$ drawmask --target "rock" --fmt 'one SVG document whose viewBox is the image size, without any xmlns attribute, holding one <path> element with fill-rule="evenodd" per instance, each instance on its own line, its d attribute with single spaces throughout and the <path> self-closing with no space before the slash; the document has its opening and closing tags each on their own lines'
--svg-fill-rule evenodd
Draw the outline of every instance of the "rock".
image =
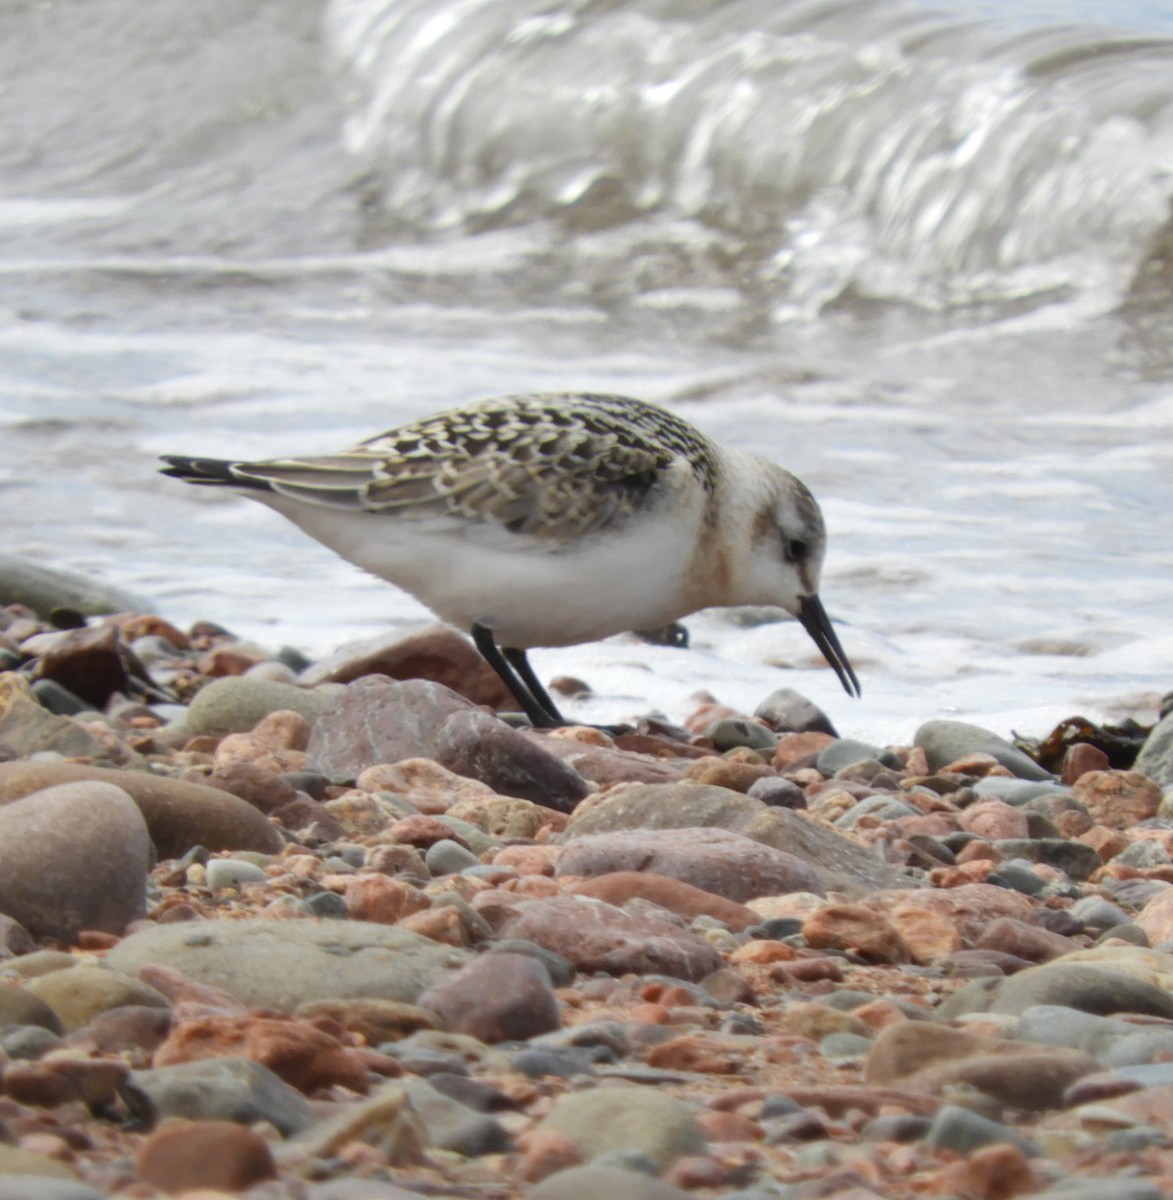
<svg viewBox="0 0 1173 1200">
<path fill-rule="evenodd" d="M 565 957 L 583 972 L 604 971 L 614 975 L 659 973 L 696 982 L 724 965 L 717 950 L 667 917 L 662 920 L 647 914 L 637 916 L 588 897 L 569 895 L 519 903 L 505 913 L 499 923 L 494 922 L 499 937 L 524 938 Z"/>
<path fill-rule="evenodd" d="M 806 809 L 808 805 L 805 794 L 801 788 L 790 780 L 774 776 L 761 778 L 752 784 L 746 794 L 771 807 L 783 807 L 798 810 Z"/>
<path fill-rule="evenodd" d="M 1086 962 L 1074 962 L 1062 959 L 1017 973 L 999 983 L 990 1006 L 990 1012 L 1020 1014 L 1030 1007 L 1041 1004 L 1056 1004 L 1099 1015 L 1129 1012 L 1173 1019 L 1173 995 L 1154 984 L 1121 970 Z"/>
<path fill-rule="evenodd" d="M 1039 1110 L 1062 1106 L 1065 1090 L 1078 1079 L 1099 1069 L 1095 1058 L 1076 1050 L 986 1037 L 927 1022 L 899 1022 L 883 1027 L 876 1035 L 864 1071 L 869 1084 L 885 1085 L 900 1082 L 906 1087 L 942 1095 L 962 1085 L 978 1090 L 1013 1108 Z"/>
<path fill-rule="evenodd" d="M 412 1108 L 423 1124 L 429 1146 L 470 1157 L 505 1151 L 510 1148 L 510 1138 L 501 1123 L 494 1118 L 469 1108 L 425 1080 L 411 1079 L 403 1084 Z"/>
<path fill-rule="evenodd" d="M 705 1144 L 693 1106 L 674 1097 L 648 1088 L 601 1087 L 587 1091 L 565 1094 L 558 1098 L 538 1129 L 564 1133 L 573 1139 L 586 1159 L 621 1151 L 643 1154 L 662 1171 L 682 1156 L 703 1153 Z"/>
<path fill-rule="evenodd" d="M 340 689 L 330 686 L 309 690 L 292 685 L 251 676 L 234 675 L 217 679 L 203 687 L 191 701 L 183 721 L 183 727 L 190 736 L 205 735 L 216 737 L 252 731 L 266 716 L 279 711 L 294 711 L 312 723 L 338 703 Z"/>
<path fill-rule="evenodd" d="M 968 1109 L 952 1105 L 945 1105 L 939 1110 L 930 1128 L 927 1138 L 928 1144 L 937 1149 L 946 1149 L 965 1154 L 979 1147 L 996 1143 L 1005 1143 L 1016 1147 L 1029 1156 L 1037 1156 L 1039 1152 L 1037 1147 L 1006 1125 L 982 1116 Z"/>
<path fill-rule="evenodd" d="M 1084 742 L 1076 742 L 1069 747 L 1064 755 L 1060 782 L 1070 786 L 1088 772 L 1107 770 L 1110 766 L 1110 760 L 1107 754 L 1094 745 Z"/>
<path fill-rule="evenodd" d="M 6 982 L 0 982 L 0 1028 L 7 1029 L 16 1026 L 38 1026 L 57 1034 L 63 1032 L 63 1026 L 52 1008 L 25 987 Z"/>
<path fill-rule="evenodd" d="M 438 733 L 452 713 L 474 710 L 470 702 L 440 684 L 420 680 L 394 681 L 380 675 L 360 678 L 332 696 L 329 708 L 315 722 L 306 751 L 306 767 L 338 783 L 351 782 L 371 766 L 419 757 L 434 759 Z"/>
<path fill-rule="evenodd" d="M 46 619 L 57 609 L 70 609 L 87 616 L 129 612 L 149 612 L 151 607 L 148 601 L 91 576 L 49 567 L 22 557 L 0 552 L 0 607 L 15 604 L 23 605 Z"/>
<path fill-rule="evenodd" d="M 1140 751 L 1135 763 L 1135 770 L 1142 773 L 1163 789 L 1173 788 L 1173 711 L 1170 711 L 1151 731 Z"/>
<path fill-rule="evenodd" d="M 988 925 L 976 942 L 976 948 L 993 950 L 1037 963 L 1047 962 L 1082 948 L 1080 944 L 1064 936 L 1013 918 L 999 918 Z"/>
<path fill-rule="evenodd" d="M 33 936 L 72 941 L 82 929 L 119 934 L 145 911 L 145 882 L 151 863 L 151 847 L 146 825 L 136 805 L 124 791 L 107 783 L 86 781 L 52 786 L 0 807 L 0 910 L 23 926 Z"/>
<path fill-rule="evenodd" d="M 242 1057 L 266 1066 L 287 1083 L 307 1095 L 337 1085 L 361 1094 L 367 1091 L 367 1070 L 360 1057 L 336 1038 L 304 1021 L 250 1013 L 238 1015 L 207 1015 L 183 1021 L 176 1025 L 154 1054 L 153 1065 L 159 1067 L 217 1057 Z"/>
<path fill-rule="evenodd" d="M 963 810 L 958 819 L 960 828 L 990 842 L 1013 838 L 1020 839 L 1029 837 L 1028 819 L 1024 811 L 997 799 L 979 802 Z"/>
<path fill-rule="evenodd" d="M 825 713 L 806 697 L 791 688 L 783 688 L 775 691 L 755 709 L 754 716 L 765 721 L 775 732 L 818 732 L 838 738 L 837 732 Z"/>
<path fill-rule="evenodd" d="M 210 859 L 206 866 L 205 883 L 210 890 L 215 891 L 227 888 L 239 888 L 243 885 L 265 883 L 268 877 L 263 868 L 246 860 L 231 858 Z"/>
<path fill-rule="evenodd" d="M 1003 738 L 982 727 L 959 721 L 938 719 L 929 721 L 920 726 L 914 736 L 914 745 L 924 751 L 931 771 L 941 770 L 956 760 L 972 754 L 989 754 L 1020 779 L 1036 781 L 1053 781 L 1053 776 Z"/>
<path fill-rule="evenodd" d="M 397 680 L 422 679 L 440 684 L 465 698 L 475 705 L 484 705 L 497 710 L 516 710 L 517 704 L 510 691 L 468 640 L 449 626 L 436 626 L 408 636 L 386 635 L 347 644 L 302 672 L 298 683 L 309 688 L 325 682 L 347 684 L 365 676 L 378 675 Z"/>
<path fill-rule="evenodd" d="M 236 1123 L 216 1120 L 198 1121 L 167 1121 L 149 1135 L 136 1155 L 135 1170 L 143 1180 L 170 1194 L 200 1188 L 239 1191 L 263 1180 L 277 1177 L 277 1169 L 267 1142 L 261 1135 Z"/>
<path fill-rule="evenodd" d="M 1004 839 L 994 844 L 994 848 L 1004 861 L 1003 868 L 1010 866 L 1010 859 L 1023 859 L 1052 866 L 1062 871 L 1072 880 L 1081 881 L 1090 877 L 1102 865 L 1098 853 L 1091 847 L 1080 842 L 1062 838 L 1040 837 L 1042 838 Z"/>
<path fill-rule="evenodd" d="M 319 1016 L 326 1017 L 353 1032 L 360 1034 L 369 1045 L 377 1046 L 385 1042 L 398 1041 L 421 1029 L 434 1029 L 439 1026 L 436 1014 L 417 1005 L 392 1000 L 356 998 L 348 999 L 310 1002 L 299 1007 L 293 1015 L 311 1020 Z"/>
<path fill-rule="evenodd" d="M 36 680 L 55 683 L 94 708 L 103 709 L 112 694 L 130 692 L 132 683 L 127 669 L 131 662 L 128 651 L 121 641 L 118 628 L 111 624 L 65 630 L 48 636 L 53 640 L 39 651 L 36 666 Z"/>
<path fill-rule="evenodd" d="M 819 752 L 816 761 L 816 769 L 827 778 L 834 776 L 843 769 L 864 762 L 880 760 L 887 752 L 882 748 L 853 738 L 839 738 L 829 744 Z"/>
<path fill-rule="evenodd" d="M 198 921 L 147 928 L 128 936 L 109 952 L 105 963 L 115 970 L 131 974 L 147 963 L 161 963 L 175 967 L 194 980 L 225 989 L 243 1004 L 289 1012 L 306 1002 L 347 998 L 381 998 L 411 1002 L 431 983 L 468 960 L 466 953 L 394 927 L 355 921 L 318 924 L 305 921 L 274 921 L 257 918 L 232 921 Z"/>
<path fill-rule="evenodd" d="M 425 857 L 425 865 L 434 877 L 458 874 L 463 871 L 480 865 L 480 859 L 468 849 L 450 838 L 444 838 L 428 847 Z"/>
<path fill-rule="evenodd" d="M 767 751 L 772 756 L 777 744 L 777 738 L 769 729 L 753 721 L 735 717 L 725 717 L 714 722 L 705 730 L 705 736 L 709 738 L 717 752 L 722 754 L 729 750 L 741 747 L 747 747 L 754 750 Z"/>
<path fill-rule="evenodd" d="M 823 907 L 806 919 L 802 927 L 803 938 L 812 949 L 840 949 L 856 954 L 870 962 L 881 963 L 908 963 L 911 959 L 910 951 L 897 931 L 875 910 L 863 904 L 831 904 Z"/>
<path fill-rule="evenodd" d="M 359 1141 L 372 1145 L 392 1167 L 420 1163 L 428 1144 L 428 1131 L 413 1107 L 405 1086 L 394 1082 L 380 1088 L 364 1101 L 343 1107 L 337 1114 L 304 1131 L 293 1143 L 296 1149 L 310 1158 L 335 1157 L 343 1147 Z M 354 1200 L 368 1200 L 365 1191 Z"/>
<path fill-rule="evenodd" d="M 442 766 L 460 775 L 481 781 L 500 794 L 530 801 L 561 812 L 571 812 L 590 791 L 590 787 L 578 773 L 539 743 L 487 713 L 473 710 L 451 714 L 439 731 L 434 749 L 435 760 Z"/>
<path fill-rule="evenodd" d="M 801 892 L 822 892 L 819 873 L 796 856 L 722 828 L 655 828 L 569 837 L 556 868 L 557 877 L 583 875 L 593 878 L 620 872 L 641 871 L 678 880 L 704 892 L 739 903 L 759 896 Z M 573 820 L 568 834 L 576 828 Z"/>
<path fill-rule="evenodd" d="M 32 1200 L 39 1192 L 33 1188 L 41 1189 L 39 1194 L 57 1200 L 72 1200 L 68 1191 L 49 1191 L 41 1181 L 66 1181 L 76 1185 L 77 1177 L 74 1171 L 64 1163 L 42 1154 L 13 1145 L 0 1144 L 0 1184 L 6 1184 L 14 1189 L 11 1194 L 19 1200 Z M 25 1179 L 29 1180 L 29 1190 L 25 1191 Z"/>
<path fill-rule="evenodd" d="M 1096 823 L 1115 829 L 1127 830 L 1156 815 L 1162 796 L 1161 788 L 1141 771 L 1100 770 L 1086 773 L 1077 780 L 1072 789 L 1074 798 L 1083 805 Z"/>
<path fill-rule="evenodd" d="M 0 747 L 11 757 L 20 758 L 46 751 L 54 752 L 66 757 L 104 759 L 108 758 L 105 746 L 69 717 L 54 715 L 39 703 L 30 685 L 19 675 L 11 671 L 0 672 Z"/>
<path fill-rule="evenodd" d="M 105 1200 L 104 1195 L 86 1185 L 75 1181 L 71 1175 L 64 1177 L 38 1176 L 21 1171 L 20 1159 L 8 1158 L 15 1171 L 11 1174 L 0 1175 L 0 1200 Z M 42 1157 L 27 1151 L 20 1151 L 20 1155 L 28 1155 L 25 1163 Z M 3 1166 L 3 1154 L 0 1150 L 0 1166 Z"/>
<path fill-rule="evenodd" d="M 488 1044 L 504 1041 L 525 1041 L 535 1036 L 560 1028 L 561 1022 L 558 1003 L 547 971 L 536 958 L 519 954 L 497 953 L 482 956 L 428 988 L 419 998 L 419 1005 L 436 1013 L 445 1029 L 472 1036 Z"/>
<path fill-rule="evenodd" d="M 771 808 L 745 795 L 726 789 L 684 782 L 673 784 L 640 784 L 614 788 L 602 796 L 589 797 L 575 811 L 564 834 L 566 840 L 590 834 L 639 829 L 723 828 L 798 857 L 818 871 L 820 886 L 816 890 L 835 889 L 855 899 L 886 888 L 907 887 L 910 881 L 863 846 L 786 808 Z M 693 878 L 685 880 L 708 890 L 718 891 Z M 673 875 L 673 871 L 657 867 L 658 873 Z"/>
<path fill-rule="evenodd" d="M 93 965 L 79 965 L 35 977 L 27 985 L 27 990 L 51 1009 L 65 1030 L 74 1030 L 85 1026 L 100 1013 L 130 1005 L 142 1005 L 164 1009 L 169 1006 L 166 997 L 145 983 Z"/>
<path fill-rule="evenodd" d="M 302 1095 L 261 1064 L 242 1058 L 221 1057 L 135 1072 L 130 1077 L 129 1090 L 139 1096 L 138 1108 L 161 1119 L 172 1117 L 201 1121 L 223 1119 L 247 1125 L 264 1120 L 288 1137 L 317 1124 L 317 1115 Z"/>
<path fill-rule="evenodd" d="M 138 806 L 160 858 L 179 858 L 195 845 L 202 845 L 213 852 L 223 850 L 253 850 L 275 854 L 284 844 L 280 835 L 261 813 L 239 798 L 217 788 L 137 770 L 120 770 L 58 762 L 0 762 L 0 804 L 6 804 L 56 784 L 92 781 L 115 785 L 127 793 Z"/>
<path fill-rule="evenodd" d="M 1173 886 L 1159 892 L 1145 904 L 1135 918 L 1135 922 L 1146 934 L 1151 945 L 1158 945 L 1162 943 L 1173 942 Z"/>
<path fill-rule="evenodd" d="M 682 881 L 647 871 L 620 871 L 599 876 L 568 888 L 569 893 L 587 895 L 618 907 L 637 897 L 650 901 L 688 921 L 700 915 L 711 916 L 738 933 L 761 920 L 752 909 Z"/>
<path fill-rule="evenodd" d="M 526 1191 L 526 1200 L 598 1200 L 601 1196 L 611 1200 L 691 1200 L 694 1194 L 638 1172 L 598 1165 L 584 1165 L 559 1171 Z"/>
</svg>

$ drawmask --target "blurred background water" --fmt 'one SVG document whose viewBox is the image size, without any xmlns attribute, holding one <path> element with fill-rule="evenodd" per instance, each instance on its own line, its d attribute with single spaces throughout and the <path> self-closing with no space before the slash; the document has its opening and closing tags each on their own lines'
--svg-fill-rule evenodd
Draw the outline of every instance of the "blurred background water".
<svg viewBox="0 0 1173 1200">
<path fill-rule="evenodd" d="M 1151 2 L 1001 4 L 998 0 L 255 0 L 57 0 L 5 5 L 0 14 L 0 472 L 6 549 L 136 589 L 176 622 L 208 617 L 251 639 L 321 653 L 353 637 L 427 622 L 415 602 L 357 572 L 257 505 L 189 490 L 154 474 L 158 452 L 251 456 L 333 449 L 383 428 L 476 397 L 518 390 L 615 390 L 667 403 L 725 442 L 752 447 L 796 471 L 822 500 L 832 538 L 822 594 L 864 684 L 863 701 L 847 701 L 796 625 L 712 612 L 691 619 L 692 649 L 652 648 L 629 638 L 533 655 L 540 673 L 584 676 L 597 693 L 577 713 L 610 721 L 656 709 L 679 720 L 697 688 L 749 709 L 776 686 L 796 686 L 825 706 L 846 734 L 904 741 L 921 719 L 947 714 L 1036 735 L 1072 713 L 1152 719 L 1157 697 L 1173 685 L 1173 11 Z"/>
</svg>

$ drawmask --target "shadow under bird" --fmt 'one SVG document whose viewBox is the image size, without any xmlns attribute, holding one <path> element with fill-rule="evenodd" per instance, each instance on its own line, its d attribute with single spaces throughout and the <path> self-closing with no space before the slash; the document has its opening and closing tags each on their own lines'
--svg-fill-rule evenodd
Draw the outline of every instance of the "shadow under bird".
<svg viewBox="0 0 1173 1200">
<path fill-rule="evenodd" d="M 860 695 L 859 683 L 817 594 L 827 535 L 815 498 L 795 476 L 755 454 L 718 445 L 680 417 L 647 402 L 612 395 L 550 394 L 509 396 L 475 403 L 393 429 L 336 454 L 253 463 L 165 455 L 163 473 L 197 485 L 231 487 L 269 506 L 344 558 L 415 596 L 446 622 L 467 631 L 536 727 L 568 724 L 529 665 L 527 649 L 591 642 L 625 630 L 663 627 L 703 607 L 777 605 L 799 619 L 850 695 Z"/>
</svg>

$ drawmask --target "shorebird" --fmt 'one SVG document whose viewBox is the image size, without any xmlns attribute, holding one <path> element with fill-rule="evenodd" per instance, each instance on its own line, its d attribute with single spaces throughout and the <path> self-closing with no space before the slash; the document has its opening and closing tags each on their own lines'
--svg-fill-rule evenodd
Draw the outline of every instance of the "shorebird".
<svg viewBox="0 0 1173 1200">
<path fill-rule="evenodd" d="M 471 634 L 476 647 L 509 688 L 535 727 L 567 725 L 526 658 L 529 648 L 592 642 L 615 633 L 664 626 L 701 608 L 744 605 L 777 605 L 798 619 L 851 695 L 860 695 L 859 683 L 818 596 L 826 539 L 824 521 L 813 495 L 793 474 L 750 452 L 718 445 L 680 417 L 648 402 L 613 395 L 541 394 L 499 397 L 461 407 L 385 432 L 337 454 L 252 462 L 165 455 L 163 473 L 193 484 L 234 488 L 274 509 L 344 558 L 412 594 L 445 621 Z"/>
</svg>

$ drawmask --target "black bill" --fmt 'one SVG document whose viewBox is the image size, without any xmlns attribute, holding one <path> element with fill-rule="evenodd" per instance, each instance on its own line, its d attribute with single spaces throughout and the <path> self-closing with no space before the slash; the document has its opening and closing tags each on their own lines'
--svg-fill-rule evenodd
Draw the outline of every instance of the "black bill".
<svg viewBox="0 0 1173 1200">
<path fill-rule="evenodd" d="M 857 697 L 861 695 L 860 685 L 818 596 L 801 596 L 798 619 L 836 673 L 847 693 Z"/>
</svg>

